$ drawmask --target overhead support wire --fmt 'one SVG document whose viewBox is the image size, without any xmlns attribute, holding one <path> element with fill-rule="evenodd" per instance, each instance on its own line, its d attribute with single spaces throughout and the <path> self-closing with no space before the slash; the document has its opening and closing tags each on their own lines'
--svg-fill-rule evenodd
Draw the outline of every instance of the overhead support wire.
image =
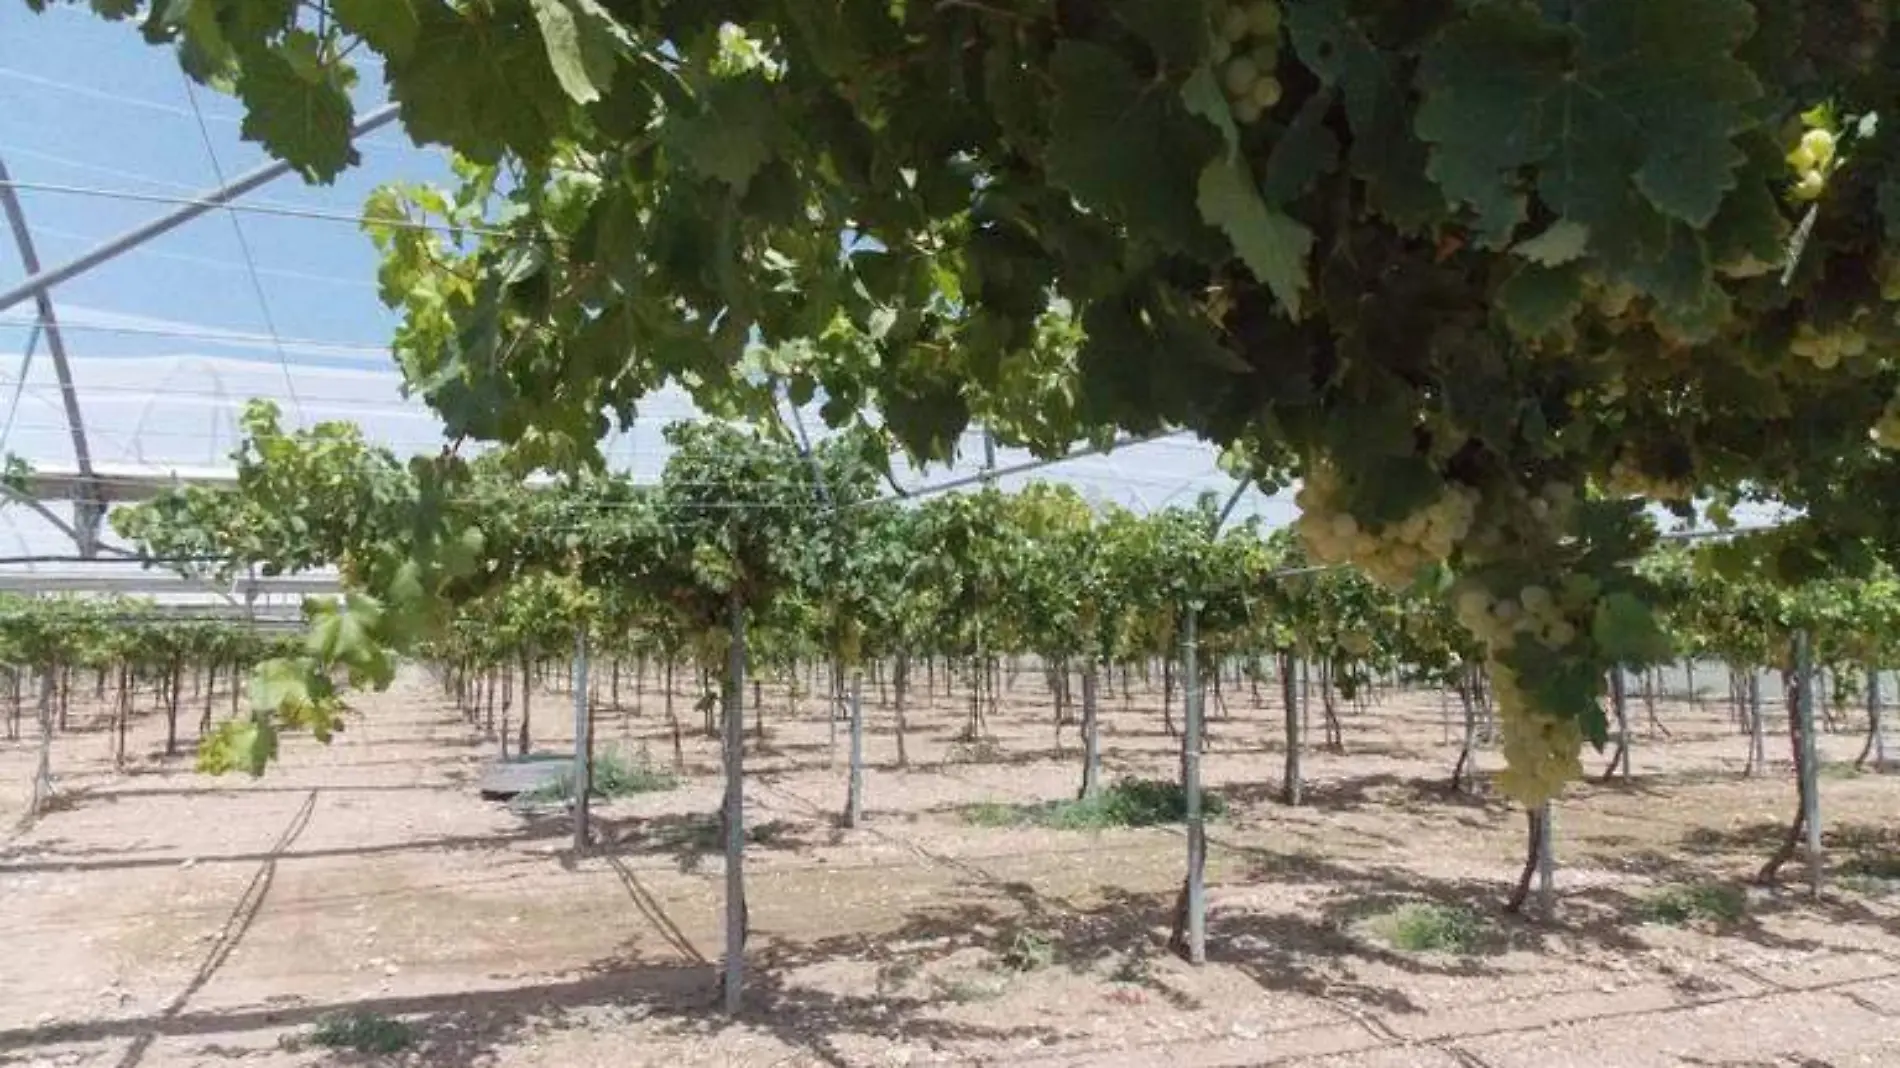
<svg viewBox="0 0 1900 1068">
<path fill-rule="evenodd" d="M 68 262 L 46 270 L 32 269 L 26 279 L 0 292 L 0 311 L 40 294 L 208 212 L 225 205 L 292 170 L 292 165 L 278 159 L 247 172 L 226 184 L 191 199 L 124 194 L 122 198 L 177 204 L 176 209 L 108 240 Z M 353 140 L 394 121 L 398 114 L 398 106 L 392 102 L 372 111 L 357 121 L 349 133 Z M 0 180 L 10 201 L 14 190 L 22 188 L 60 191 L 62 187 L 38 183 L 15 182 L 9 176 Z M 64 187 L 64 191 L 75 191 L 74 187 Z"/>
<path fill-rule="evenodd" d="M 278 359 L 287 393 L 299 421 L 307 422 L 301 400 L 298 395 L 287 352 L 275 322 L 249 241 L 238 216 L 227 202 L 225 209 L 241 254 L 265 329 Z M 192 82 L 181 70 L 180 74 L 215 180 L 223 187 L 227 182 Z"/>
</svg>

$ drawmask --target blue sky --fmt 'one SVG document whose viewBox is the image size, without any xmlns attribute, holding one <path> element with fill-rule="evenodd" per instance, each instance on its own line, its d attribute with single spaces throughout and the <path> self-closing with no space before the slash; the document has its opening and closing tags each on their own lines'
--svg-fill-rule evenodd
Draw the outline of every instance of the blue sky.
<svg viewBox="0 0 1900 1068">
<path fill-rule="evenodd" d="M 82 8 L 57 6 L 36 17 L 14 2 L 0 6 L 0 151 L 16 180 L 183 197 L 215 185 L 218 166 L 227 177 L 261 164 L 266 157 L 239 137 L 236 102 L 201 87 L 195 89 L 210 145 L 193 114 L 187 84 L 169 50 L 146 45 L 131 23 L 104 23 Z M 88 309 L 176 322 L 212 331 L 263 334 L 268 323 L 251 284 L 230 214 L 215 212 L 61 288 L 59 301 L 74 306 L 74 346 L 97 356 L 177 352 L 178 340 L 79 330 Z M 361 232 L 348 223 L 243 213 L 237 217 L 251 246 L 271 319 L 282 336 L 355 347 L 330 350 L 331 356 L 372 355 L 384 344 L 393 320 L 374 295 L 374 252 Z M 374 186 L 390 180 L 443 180 L 449 172 L 437 153 L 416 148 L 398 128 L 385 127 L 362 145 L 363 164 L 324 188 L 288 175 L 253 195 L 249 203 L 356 213 Z M 68 259 L 99 241 L 167 209 L 164 205 L 23 189 L 21 196 L 44 263 Z M 380 77 L 369 67 L 357 90 L 361 109 L 381 101 Z M 0 325 L 0 350 L 16 350 L 25 340 L 22 327 Z M 0 264 L 4 277 L 18 277 L 19 266 L 9 247 Z M 18 322 L 17 308 L 0 313 L 0 320 Z"/>
</svg>

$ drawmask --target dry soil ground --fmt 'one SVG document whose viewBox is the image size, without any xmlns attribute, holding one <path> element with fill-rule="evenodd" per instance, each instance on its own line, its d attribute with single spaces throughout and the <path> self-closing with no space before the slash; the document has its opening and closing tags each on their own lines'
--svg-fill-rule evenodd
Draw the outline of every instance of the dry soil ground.
<svg viewBox="0 0 1900 1068">
<path fill-rule="evenodd" d="M 769 828 L 747 858 L 753 940 L 747 1014 L 733 1022 L 714 1011 L 722 874 L 709 816 L 720 792 L 713 743 L 689 737 L 685 785 L 603 806 L 601 847 L 573 857 L 565 816 L 481 801 L 470 784 L 493 748 L 419 671 L 409 671 L 329 748 L 297 738 L 263 780 L 199 778 L 183 756 L 113 773 L 105 733 L 80 729 L 55 746 L 66 803 L 0 841 L 0 1065 L 324 1065 L 358 1058 L 298 1042 L 325 1015 L 355 1009 L 407 1020 L 418 1040 L 390 1063 L 420 1065 L 799 1065 L 836 1064 L 1454 1066 L 1900 1066 L 1900 897 L 1886 897 L 1887 827 L 1900 780 L 1830 768 L 1822 789 L 1833 890 L 1825 897 L 1749 888 L 1745 914 L 1709 928 L 1644 922 L 1646 904 L 1665 885 L 1738 884 L 1755 869 L 1793 805 L 1784 735 L 1770 735 L 1777 763 L 1756 780 L 1740 776 L 1745 747 L 1717 709 L 1663 708 L 1673 738 L 1641 737 L 1633 783 L 1573 788 L 1558 810 L 1559 914 L 1535 924 L 1498 913 L 1522 850 L 1523 820 L 1499 801 L 1446 794 L 1451 757 L 1437 694 L 1395 695 L 1347 718 L 1345 753 L 1310 752 L 1305 806 L 1279 805 L 1278 710 L 1235 699 L 1231 717 L 1215 720 L 1206 773 L 1231 804 L 1212 832 L 1209 964 L 1190 969 L 1161 948 L 1185 843 L 1175 828 L 1086 832 L 971 826 L 964 805 L 1067 797 L 1078 776 L 1073 732 L 1058 754 L 1040 687 L 1025 675 L 994 722 L 992 752 L 956 746 L 956 704 L 914 712 L 910 770 L 896 769 L 887 714 L 873 709 L 866 827 L 837 829 L 844 777 L 821 712 L 793 715 L 769 688 L 766 743 L 752 754 L 748 820 Z M 1368 932 L 1367 919 L 1409 900 L 1469 907 L 1483 918 L 1469 954 L 1402 953 Z M 1153 693 L 1112 696 L 1104 732 L 1110 773 L 1172 774 L 1175 759 Z M 671 755 L 650 690 L 645 716 L 602 712 L 601 745 Z M 0 806 L 19 814 L 34 748 L 0 744 Z M 562 744 L 566 699 L 540 696 L 538 741 Z M 1015 971 L 1004 962 L 1019 945 L 1052 950 L 1047 966 Z M 1830 760 L 1852 758 L 1857 737 L 1823 738 Z M 155 748 L 162 724 L 146 720 L 134 744 Z"/>
</svg>

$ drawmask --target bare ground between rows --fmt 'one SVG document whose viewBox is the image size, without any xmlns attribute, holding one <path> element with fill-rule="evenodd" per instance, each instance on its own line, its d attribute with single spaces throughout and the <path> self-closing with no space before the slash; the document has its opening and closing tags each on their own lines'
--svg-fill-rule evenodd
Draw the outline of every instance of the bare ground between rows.
<svg viewBox="0 0 1900 1068">
<path fill-rule="evenodd" d="M 1737 880 L 1755 868 L 1794 802 L 1784 763 L 1753 781 L 1739 777 L 1746 744 L 1716 707 L 1663 706 L 1669 738 L 1638 733 L 1634 782 L 1576 787 L 1558 809 L 1561 914 L 1546 924 L 1501 917 L 1496 908 L 1521 852 L 1521 818 L 1495 799 L 1449 795 L 1443 787 L 1455 752 L 1439 694 L 1399 694 L 1345 717 L 1345 752 L 1308 751 L 1306 805 L 1279 805 L 1281 712 L 1233 692 L 1213 728 L 1206 776 L 1231 804 L 1211 829 L 1209 965 L 1189 969 L 1161 947 L 1186 847 L 1176 828 L 1087 832 L 970 826 L 960 813 L 971 802 L 1034 802 L 1072 795 L 1080 761 L 1073 727 L 1057 734 L 1041 687 L 1019 679 L 978 745 L 958 740 L 968 714 L 961 695 L 911 709 L 910 768 L 898 768 L 889 713 L 870 710 L 867 826 L 841 831 L 844 746 L 815 702 L 766 686 L 765 739 L 752 745 L 747 822 L 771 829 L 749 852 L 751 1007 L 737 1023 L 713 1013 L 724 863 L 713 848 L 718 756 L 682 691 L 684 786 L 602 806 L 599 850 L 573 857 L 565 815 L 481 802 L 471 783 L 495 744 L 462 720 L 419 671 L 362 703 L 363 715 L 332 748 L 296 739 L 264 780 L 208 780 L 190 773 L 187 757 L 143 760 L 119 775 L 84 703 L 54 752 L 67 803 L 0 844 L 0 911 L 9 950 L 0 974 L 0 1064 L 173 1065 L 342 1063 L 355 1057 L 283 1045 L 331 1012 L 365 1010 L 410 1022 L 419 1042 L 391 1062 L 432 1065 L 815 1064 L 1552 1065 L 1900 1064 L 1891 1015 L 1900 1009 L 1900 912 L 1879 894 L 1843 891 L 1814 903 L 1788 892 L 1751 891 L 1743 916 L 1703 930 L 1640 923 L 1644 904 L 1659 886 Z M 1885 854 L 1894 780 L 1832 773 L 1823 784 L 1832 863 Z M 1152 689 L 1107 698 L 1103 736 L 1110 774 L 1173 775 L 1178 757 Z M 1465 955 L 1398 952 L 1367 932 L 1367 919 L 1413 901 L 1472 910 L 1481 933 Z M 599 743 L 669 764 L 674 742 L 650 688 L 640 712 L 603 710 Z M 567 697 L 535 695 L 536 744 L 569 745 Z M 35 754 L 26 742 L 0 745 L 0 791 L 17 806 Z M 1860 739 L 1845 733 L 1822 739 L 1829 760 L 1851 760 Z M 135 752 L 162 746 L 162 720 L 137 723 Z"/>
</svg>

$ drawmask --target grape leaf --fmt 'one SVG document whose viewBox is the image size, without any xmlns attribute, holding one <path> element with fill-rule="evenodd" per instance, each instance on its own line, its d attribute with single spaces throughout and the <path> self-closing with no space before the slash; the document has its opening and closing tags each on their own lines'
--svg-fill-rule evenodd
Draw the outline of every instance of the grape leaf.
<svg viewBox="0 0 1900 1068">
<path fill-rule="evenodd" d="M 1885 236 L 1889 242 L 1900 241 L 1900 174 L 1889 174 L 1880 183 L 1877 193 L 1879 211 L 1884 222 Z"/>
<path fill-rule="evenodd" d="M 266 660 L 257 665 L 251 680 L 250 697 L 253 710 L 276 713 L 308 702 L 312 696 L 308 666 L 298 659 L 278 657 Z"/>
<path fill-rule="evenodd" d="M 1427 147 L 1412 127 L 1409 80 L 1401 68 L 1397 50 L 1385 49 L 1367 37 L 1361 20 L 1348 10 L 1344 0 L 1297 0 L 1284 5 L 1287 32 L 1303 64 L 1327 87 L 1337 87 L 1343 94 L 1346 113 L 1352 129 L 1350 160 L 1353 174 L 1366 183 L 1369 201 L 1401 229 L 1418 229 L 1443 216 L 1447 207 L 1444 195 L 1427 177 Z"/>
<path fill-rule="evenodd" d="M 1557 213 L 1589 228 L 1594 238 L 1631 227 L 1631 217 L 1651 210 L 1701 228 L 1714 216 L 1743 158 L 1733 139 L 1752 123 L 1746 110 L 1762 90 L 1733 50 L 1752 30 L 1752 10 L 1746 0 L 1688 0 L 1664 5 L 1638 0 L 1600 0 L 1576 7 L 1570 27 L 1553 24 L 1528 5 L 1477 5 L 1438 35 L 1421 60 L 1420 78 L 1425 94 L 1417 116 L 1417 132 L 1432 145 L 1430 173 L 1450 197 L 1474 207 L 1486 243 L 1501 244 L 1524 216 L 1520 173 L 1530 168 L 1538 195 Z"/>
<path fill-rule="evenodd" d="M 1620 664 L 1635 666 L 1665 661 L 1673 654 L 1671 642 L 1648 604 L 1630 593 L 1618 592 L 1607 596 L 1598 604 L 1590 633 L 1604 656 Z"/>
<path fill-rule="evenodd" d="M 1512 250 L 1517 254 L 1543 267 L 1557 267 L 1581 258 L 1585 253 L 1588 242 L 1589 232 L 1586 226 L 1561 218 L 1540 234 L 1519 242 Z"/>
<path fill-rule="evenodd" d="M 407 59 L 385 58 L 385 75 L 391 98 L 400 104 L 403 124 L 415 141 L 447 143 L 475 163 L 494 163 L 507 148 L 532 161 L 546 157 L 555 128 L 551 118 L 567 105 L 568 98 L 555 76 L 539 39 L 502 19 L 466 17 L 440 0 L 419 0 L 417 35 Z"/>
<path fill-rule="evenodd" d="M 581 11 L 569 0 L 532 0 L 532 6 L 554 74 L 569 97 L 579 104 L 588 104 L 600 99 L 605 89 L 611 86 L 614 64 L 612 40 L 605 34 L 599 22 L 605 15 L 597 10 Z"/>
<path fill-rule="evenodd" d="M 260 143 L 270 153 L 290 163 L 309 181 L 327 183 L 360 158 L 349 137 L 354 112 L 341 70 L 315 62 L 313 37 L 295 32 L 276 45 L 244 52 L 235 87 L 247 111 L 240 127 L 243 138 Z"/>
<path fill-rule="evenodd" d="M 702 109 L 696 114 L 675 119 L 666 123 L 666 136 L 692 168 L 731 187 L 735 192 L 743 193 L 756 174 L 773 155 L 778 136 L 779 124 L 763 81 L 755 77 L 717 79 L 701 97 Z"/>
<path fill-rule="evenodd" d="M 362 38 L 368 45 L 388 58 L 400 61 L 413 52 L 420 29 L 420 22 L 416 8 L 416 2 L 435 2 L 435 0 L 332 0 L 331 9 L 340 26 Z"/>
<path fill-rule="evenodd" d="M 1054 95 L 1046 159 L 1051 178 L 1090 208 L 1126 225 L 1142 237 L 1177 251 L 1205 247 L 1207 224 L 1190 191 L 1196 189 L 1205 164 L 1218 150 L 1216 135 L 1183 108 L 1174 94 L 1153 91 L 1117 53 L 1094 43 L 1066 39 L 1057 46 L 1051 65 Z"/>
<path fill-rule="evenodd" d="M 1113 7 L 1116 16 L 1153 48 L 1158 58 L 1166 65 L 1183 70 L 1193 67 L 1199 62 L 1207 46 L 1209 26 L 1207 0 L 1115 0 Z"/>
<path fill-rule="evenodd" d="M 1337 164 L 1339 143 L 1324 121 L 1335 103 L 1331 90 L 1321 90 L 1307 99 L 1285 131 L 1275 141 L 1266 163 L 1261 183 L 1261 193 L 1269 203 L 1286 204 L 1303 195 L 1321 175 L 1331 172 Z"/>
<path fill-rule="evenodd" d="M 1582 273 L 1576 265 L 1547 267 L 1534 263 L 1524 265 L 1498 288 L 1497 306 L 1514 332 L 1523 337 L 1534 338 L 1550 334 L 1572 319 L 1582 305 Z"/>
<path fill-rule="evenodd" d="M 1238 135 L 1223 94 L 1211 69 L 1203 65 L 1191 76 L 1181 92 L 1190 109 L 1220 130 L 1226 145 L 1225 151 L 1207 164 L 1197 183 L 1200 214 L 1225 233 L 1252 272 L 1271 289 L 1291 318 L 1298 319 L 1307 278 L 1306 258 L 1314 241 L 1309 229 L 1265 202 L 1238 144 Z"/>
</svg>

